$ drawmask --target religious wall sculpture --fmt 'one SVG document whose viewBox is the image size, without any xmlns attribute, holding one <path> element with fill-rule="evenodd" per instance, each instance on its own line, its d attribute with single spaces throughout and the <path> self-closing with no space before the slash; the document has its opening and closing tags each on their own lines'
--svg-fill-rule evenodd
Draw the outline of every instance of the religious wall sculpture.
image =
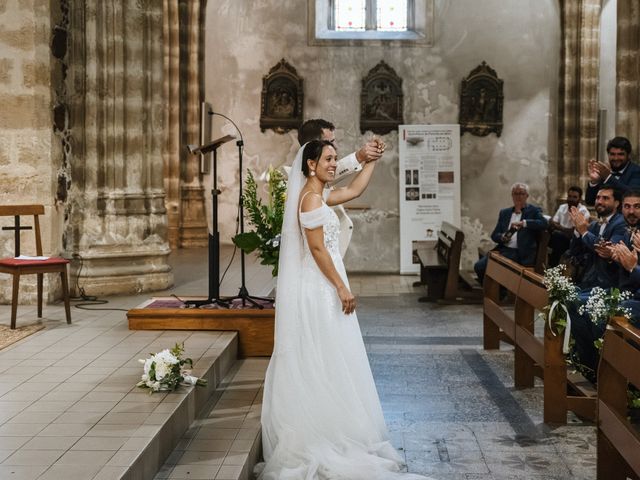
<svg viewBox="0 0 640 480">
<path fill-rule="evenodd" d="M 360 127 L 360 131 L 364 133 L 369 130 L 377 134 L 386 134 L 396 129 L 403 121 L 403 101 L 402 80 L 390 66 L 381 60 L 375 67 L 371 69 L 362 81 Z"/>
<path fill-rule="evenodd" d="M 296 69 L 283 58 L 280 62 L 270 69 L 269 73 L 263 77 L 263 85 L 261 97 L 261 106 L 260 127 L 262 132 L 269 128 L 281 134 L 293 129 L 297 129 L 303 122 L 303 79 L 298 77 Z"/>
<path fill-rule="evenodd" d="M 486 136 L 493 132 L 500 137 L 503 126 L 503 105 L 504 101 L 503 88 L 503 80 L 499 79 L 495 71 L 483 61 L 480 65 L 471 71 L 468 77 L 462 80 L 459 121 L 461 128 L 461 134 L 468 132 L 477 136 Z"/>
</svg>

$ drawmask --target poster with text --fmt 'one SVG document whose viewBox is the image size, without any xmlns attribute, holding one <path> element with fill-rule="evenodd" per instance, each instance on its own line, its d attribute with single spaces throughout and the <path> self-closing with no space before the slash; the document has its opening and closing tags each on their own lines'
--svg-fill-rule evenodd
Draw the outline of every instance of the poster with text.
<svg viewBox="0 0 640 480">
<path fill-rule="evenodd" d="M 416 243 L 422 241 L 437 241 L 439 230 L 442 222 L 446 221 L 460 228 L 460 132 L 459 125 L 400 125 L 399 130 L 399 176 L 400 202 L 400 272 L 405 275 L 419 272 L 419 264 L 413 253 Z"/>
</svg>

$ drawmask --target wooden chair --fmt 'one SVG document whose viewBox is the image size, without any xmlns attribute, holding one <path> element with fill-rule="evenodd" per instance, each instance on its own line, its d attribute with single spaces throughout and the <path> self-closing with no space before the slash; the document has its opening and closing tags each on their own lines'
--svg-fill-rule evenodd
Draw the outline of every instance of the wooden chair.
<svg viewBox="0 0 640 480">
<path fill-rule="evenodd" d="M 45 260 L 10 258 L 0 259 L 0 272 L 9 274 L 13 276 L 11 320 L 11 329 L 15 329 L 18 302 L 19 282 L 22 275 L 37 274 L 37 299 L 38 303 L 37 312 L 38 318 L 42 317 L 43 273 L 59 273 L 61 277 L 67 323 L 71 324 L 70 304 L 67 271 L 68 260 L 58 257 L 50 257 Z M 14 230 L 15 241 L 14 245 L 15 257 L 20 257 L 20 231 L 34 229 L 37 256 L 43 255 L 39 220 L 38 216 L 44 214 L 44 205 L 12 205 L 10 206 L 0 206 L 0 216 L 14 216 L 14 227 L 3 227 L 2 230 Z M 20 216 L 33 215 L 33 227 L 21 225 Z"/>
</svg>

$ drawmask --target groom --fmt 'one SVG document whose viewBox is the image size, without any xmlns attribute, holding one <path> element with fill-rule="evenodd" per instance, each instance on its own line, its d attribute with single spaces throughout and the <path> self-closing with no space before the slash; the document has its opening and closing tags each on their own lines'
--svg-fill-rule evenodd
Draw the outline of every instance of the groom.
<svg viewBox="0 0 640 480">
<path fill-rule="evenodd" d="M 357 151 L 350 154 L 338 161 L 334 183 L 340 179 L 357 172 L 363 168 L 361 164 L 380 159 L 384 153 L 385 145 L 380 139 L 375 139 L 367 142 Z M 301 146 L 312 140 L 326 140 L 332 142 L 335 146 L 335 126 L 330 122 L 323 119 L 312 119 L 303 123 L 298 130 L 298 139 Z M 344 257 L 352 236 L 353 224 L 342 205 L 333 206 L 340 222 L 340 233 L 339 244 L 341 256 Z"/>
</svg>

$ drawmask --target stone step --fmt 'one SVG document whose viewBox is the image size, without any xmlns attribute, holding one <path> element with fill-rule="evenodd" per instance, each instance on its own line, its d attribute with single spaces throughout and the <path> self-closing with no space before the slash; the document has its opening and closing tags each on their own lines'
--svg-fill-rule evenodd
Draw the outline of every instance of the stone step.
<svg viewBox="0 0 640 480">
<path fill-rule="evenodd" d="M 261 440 L 260 417 L 264 377 L 268 363 L 268 358 L 251 358 L 238 361 L 221 384 L 200 416 L 191 426 L 155 477 L 155 480 L 174 479 L 235 480 L 248 480 L 252 478 L 253 469 L 261 455 Z"/>
<path fill-rule="evenodd" d="M 104 476 L 105 480 L 109 478 L 119 478 L 123 480 L 152 479 L 174 449 L 179 443 L 183 435 L 208 403 L 219 396 L 219 387 L 221 383 L 236 362 L 238 353 L 238 333 L 230 332 L 214 332 L 219 336 L 205 354 L 194 365 L 193 374 L 207 380 L 207 386 L 189 387 L 181 387 L 179 391 L 167 395 L 158 405 L 154 412 L 155 416 L 153 434 L 143 440 L 139 439 L 138 454 L 129 456 L 134 460 L 120 476 Z M 152 396 L 159 395 L 155 392 Z"/>
<path fill-rule="evenodd" d="M 95 322 L 88 326 L 81 321 L 62 328 L 48 328 L 23 341 L 0 351 L 0 384 L 7 388 L 0 396 L 0 478 L 17 478 L 47 480 L 99 480 L 130 479 L 151 480 L 211 397 L 236 361 L 238 350 L 237 332 L 167 332 L 157 331 L 133 332 L 128 330 L 124 321 L 105 328 Z M 147 390 L 136 387 L 142 373 L 142 366 L 138 360 L 166 348 L 170 348 L 177 343 L 185 343 L 185 356 L 194 359 L 193 374 L 207 379 L 209 383 L 206 387 L 181 387 L 174 392 L 149 394 Z"/>
</svg>

